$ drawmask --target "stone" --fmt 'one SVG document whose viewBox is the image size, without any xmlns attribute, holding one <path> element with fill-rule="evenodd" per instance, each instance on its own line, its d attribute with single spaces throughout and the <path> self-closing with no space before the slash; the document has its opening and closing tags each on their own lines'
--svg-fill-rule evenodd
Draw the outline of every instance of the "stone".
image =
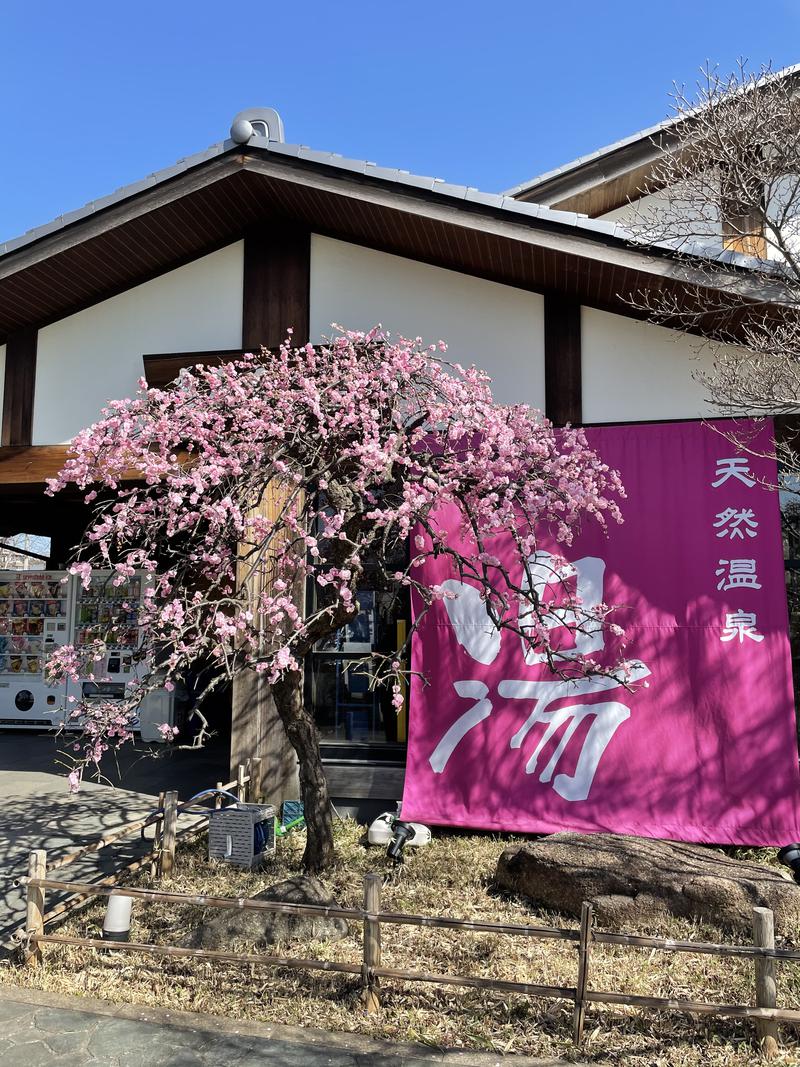
<svg viewBox="0 0 800 1067">
<path fill-rule="evenodd" d="M 91 1014 L 68 1009 L 49 1008 L 37 1010 L 34 1017 L 36 1028 L 44 1032 L 58 1034 L 69 1032 L 74 1033 L 80 1033 L 91 1029 L 96 1025 L 96 1021 Z"/>
<path fill-rule="evenodd" d="M 329 918 L 318 916 L 293 915 L 268 911 L 215 909 L 213 913 L 207 913 L 202 923 L 185 938 L 184 944 L 189 947 L 231 951 L 237 943 L 246 942 L 251 946 L 264 946 L 292 940 L 341 940 L 350 932 L 347 922 L 340 918 Z M 325 885 L 317 877 L 299 875 L 275 884 L 255 895 L 253 899 L 337 907 L 337 903 Z"/>
<path fill-rule="evenodd" d="M 800 887 L 780 871 L 732 857 L 712 847 L 613 834 L 559 833 L 506 849 L 499 858 L 495 876 L 496 886 L 526 897 L 537 905 L 579 918 L 583 900 L 593 904 L 598 927 L 631 929 L 672 916 L 699 920 L 748 936 L 752 933 L 752 909 L 757 906 L 770 908 L 774 912 L 776 932 L 793 935 L 800 921 Z"/>
<path fill-rule="evenodd" d="M 54 1059 L 53 1053 L 42 1040 L 14 1045 L 12 1059 L 16 1067 L 47 1067 Z"/>
<path fill-rule="evenodd" d="M 83 1030 L 76 1032 L 52 1033 L 42 1039 L 54 1054 L 75 1054 L 79 1052 L 84 1052 L 89 1039 L 89 1032 Z"/>
</svg>

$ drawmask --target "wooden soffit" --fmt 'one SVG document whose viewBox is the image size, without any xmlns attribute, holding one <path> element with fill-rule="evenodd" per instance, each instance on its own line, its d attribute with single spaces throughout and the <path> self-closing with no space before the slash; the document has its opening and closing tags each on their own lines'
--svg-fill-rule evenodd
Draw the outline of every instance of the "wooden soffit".
<svg viewBox="0 0 800 1067">
<path fill-rule="evenodd" d="M 590 306 L 631 314 L 625 295 L 654 285 L 686 291 L 692 286 L 691 271 L 666 253 L 646 253 L 602 232 L 500 209 L 460 196 L 451 196 L 263 150 L 238 150 L 217 157 L 79 221 L 46 234 L 0 257 L 0 340 L 28 326 L 43 326 L 239 239 L 254 228 L 284 232 L 291 226 L 533 291 L 561 293 Z"/>
</svg>

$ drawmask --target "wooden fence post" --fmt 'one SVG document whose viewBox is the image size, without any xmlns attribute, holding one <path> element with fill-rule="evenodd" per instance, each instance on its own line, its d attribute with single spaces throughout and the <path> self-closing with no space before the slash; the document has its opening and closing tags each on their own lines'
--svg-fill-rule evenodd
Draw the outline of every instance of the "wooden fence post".
<svg viewBox="0 0 800 1067">
<path fill-rule="evenodd" d="M 175 857 L 177 823 L 178 793 L 174 791 L 168 791 L 165 797 L 160 867 L 161 877 L 170 875 L 173 869 Z"/>
<path fill-rule="evenodd" d="M 225 783 L 220 781 L 216 783 L 216 788 L 218 792 L 214 799 L 214 808 L 217 810 L 221 809 L 223 805 L 223 798 L 218 791 L 222 790 Z"/>
<path fill-rule="evenodd" d="M 582 1044 L 585 1018 L 585 996 L 588 974 L 590 945 L 592 940 L 593 914 L 593 906 L 587 902 L 583 902 L 581 911 L 578 968 L 573 1019 L 573 1039 L 576 1046 Z"/>
<path fill-rule="evenodd" d="M 160 865 L 160 853 L 163 830 L 163 815 L 161 815 L 154 821 L 154 832 L 152 854 L 152 858 L 150 868 L 151 877 L 156 877 L 159 871 Z M 165 791 L 160 791 L 158 799 L 158 809 L 163 810 L 165 802 Z"/>
<path fill-rule="evenodd" d="M 362 1000 L 368 1013 L 376 1013 L 380 1007 L 379 982 L 372 972 L 373 968 L 381 965 L 381 933 L 379 921 L 365 918 L 363 936 L 363 962 L 362 973 L 363 985 Z M 381 874 L 365 874 L 364 883 L 364 910 L 372 914 L 379 913 L 382 882 Z"/>
<path fill-rule="evenodd" d="M 776 959 L 767 957 L 762 958 L 756 957 L 755 965 L 756 1003 L 758 1007 L 773 1008 L 777 1007 Z M 773 912 L 769 908 L 757 907 L 753 909 L 753 936 L 756 947 L 775 949 L 774 922 Z M 756 1030 L 765 1058 L 774 1058 L 778 1052 L 778 1023 L 772 1019 L 756 1020 Z"/>
<path fill-rule="evenodd" d="M 237 796 L 239 801 L 244 803 L 248 801 L 245 765 L 240 763 L 237 770 Z"/>
<path fill-rule="evenodd" d="M 28 939 L 44 933 L 44 912 L 45 894 L 42 888 L 28 884 L 27 891 L 26 934 Z M 47 854 L 45 850 L 32 850 L 29 857 L 28 877 L 32 879 L 44 879 L 46 875 L 46 864 Z M 27 966 L 34 967 L 38 966 L 42 958 L 42 950 L 40 944 L 28 940 L 25 962 Z"/>
<path fill-rule="evenodd" d="M 252 803 L 259 803 L 263 796 L 262 771 L 262 759 L 259 757 L 254 757 L 250 759 L 250 771 L 249 798 Z"/>
</svg>

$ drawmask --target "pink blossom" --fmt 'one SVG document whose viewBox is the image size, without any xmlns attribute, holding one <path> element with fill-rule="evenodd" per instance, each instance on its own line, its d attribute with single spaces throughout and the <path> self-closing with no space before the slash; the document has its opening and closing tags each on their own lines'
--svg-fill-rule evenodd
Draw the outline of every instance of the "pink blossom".
<svg viewBox="0 0 800 1067">
<path fill-rule="evenodd" d="M 141 571 L 147 577 L 137 621 L 143 639 L 142 656 L 158 664 L 122 702 L 77 702 L 74 721 L 84 724 L 75 773 L 130 738 L 139 701 L 151 690 L 172 687 L 200 662 L 212 686 L 243 671 L 257 671 L 271 685 L 284 680 L 300 687 L 304 660 L 317 643 L 355 618 L 366 567 L 387 603 L 409 588 L 421 606 L 408 637 L 434 603 L 453 597 L 444 585 L 424 586 L 419 567 L 432 555 L 447 556 L 455 576 L 474 584 L 493 618 L 540 650 L 551 651 L 551 634 L 588 621 L 567 577 L 540 599 L 524 582 L 528 557 L 536 552 L 538 532 L 546 528 L 566 547 L 580 524 L 618 522 L 623 491 L 619 476 L 591 449 L 579 428 L 557 433 L 544 416 L 526 406 L 495 403 L 488 376 L 478 369 L 444 361 L 444 344 L 425 346 L 417 339 L 390 336 L 377 326 L 366 333 L 341 330 L 325 343 L 254 353 L 223 365 L 186 368 L 168 389 L 149 388 L 143 381 L 135 397 L 109 403 L 96 423 L 73 438 L 70 457 L 47 493 L 76 485 L 94 505 L 93 518 L 72 570 L 87 587 L 95 567 L 112 566 L 116 584 Z M 49 680 L 87 678 L 106 652 L 103 638 L 91 646 L 56 649 L 47 666 Z M 391 688 L 393 706 L 401 707 L 404 656 L 392 651 L 377 664 L 378 682 Z M 518 551 L 516 566 L 507 572 L 491 549 L 493 536 L 513 532 Z M 456 503 L 463 518 L 463 538 L 455 538 L 436 521 L 439 508 Z M 573 656 L 574 671 L 600 672 L 612 669 Z M 303 610 L 302 591 L 313 585 L 317 606 Z M 590 625 L 608 625 L 604 605 Z M 132 468 L 140 473 L 136 483 L 125 479 Z"/>
</svg>

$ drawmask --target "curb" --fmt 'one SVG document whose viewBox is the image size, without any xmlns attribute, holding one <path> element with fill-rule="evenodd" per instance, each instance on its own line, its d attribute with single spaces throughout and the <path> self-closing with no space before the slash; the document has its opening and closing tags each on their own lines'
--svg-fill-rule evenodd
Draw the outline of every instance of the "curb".
<svg viewBox="0 0 800 1067">
<path fill-rule="evenodd" d="M 520 1067 L 567 1067 L 567 1061 L 556 1059 L 542 1059 L 513 1054 L 485 1053 L 452 1049 L 439 1049 L 423 1045 L 393 1043 L 352 1034 L 286 1025 L 231 1019 L 213 1014 L 118 1003 L 87 997 L 79 997 L 56 993 L 47 993 L 31 988 L 0 982 L 0 989 L 4 1000 L 30 1005 L 32 1009 L 51 1008 L 124 1019 L 153 1025 L 168 1026 L 195 1032 L 293 1043 L 303 1046 L 321 1046 L 327 1049 L 333 1048 L 358 1055 L 380 1057 L 385 1060 L 400 1060 L 411 1058 L 436 1064 L 452 1064 L 461 1067 L 500 1067 L 504 1064 Z"/>
</svg>

